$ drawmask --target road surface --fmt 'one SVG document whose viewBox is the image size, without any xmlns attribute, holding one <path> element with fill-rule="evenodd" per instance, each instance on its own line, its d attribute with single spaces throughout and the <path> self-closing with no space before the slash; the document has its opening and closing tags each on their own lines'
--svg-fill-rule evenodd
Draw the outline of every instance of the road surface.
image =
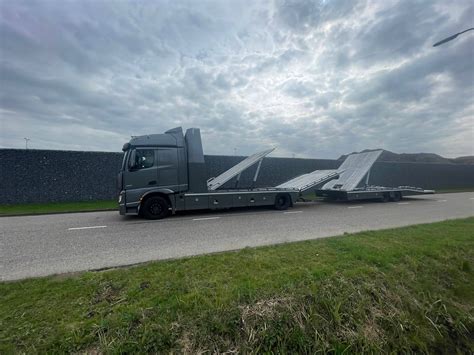
<svg viewBox="0 0 474 355">
<path fill-rule="evenodd" d="M 173 258 L 287 242 L 319 238 L 366 230 L 382 229 L 470 216 L 474 216 L 474 193 L 455 193 L 422 196 L 407 198 L 397 203 L 366 202 L 346 203 L 299 203 L 285 212 L 266 209 L 252 209 L 215 212 L 188 213 L 157 221 L 148 221 L 133 217 L 124 217 L 115 212 L 98 212 L 0 218 L 2 240 L 0 246 L 1 253 L 0 276 L 1 280 L 10 280 L 70 272 L 107 268 L 155 260 Z"/>
</svg>

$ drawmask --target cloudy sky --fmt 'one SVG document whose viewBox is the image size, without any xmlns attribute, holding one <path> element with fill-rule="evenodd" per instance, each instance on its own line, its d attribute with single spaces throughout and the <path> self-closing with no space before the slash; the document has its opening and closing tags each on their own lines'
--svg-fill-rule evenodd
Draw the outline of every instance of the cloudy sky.
<svg viewBox="0 0 474 355">
<path fill-rule="evenodd" d="M 474 154 L 474 31 L 468 32 L 441 46 L 433 48 L 432 44 L 450 35 L 474 26 L 474 2 L 470 0 L 434 1 L 303 0 L 129 1 L 0 0 L 0 147 L 25 147 L 23 137 L 30 137 L 30 148 L 119 151 L 131 135 L 158 133 L 176 126 L 201 128 L 206 154 L 246 155 L 271 146 L 279 147 L 273 156 L 333 158 L 342 154 L 367 148 L 382 148 L 398 152 L 433 152 L 449 157 Z"/>
</svg>

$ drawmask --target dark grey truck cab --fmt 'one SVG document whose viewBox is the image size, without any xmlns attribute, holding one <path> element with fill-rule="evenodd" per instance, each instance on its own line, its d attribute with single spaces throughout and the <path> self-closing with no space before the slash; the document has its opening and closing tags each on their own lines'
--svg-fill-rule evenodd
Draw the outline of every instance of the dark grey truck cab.
<svg viewBox="0 0 474 355">
<path fill-rule="evenodd" d="M 163 134 L 154 134 L 135 137 L 123 146 L 124 156 L 121 169 L 118 175 L 119 195 L 119 210 L 121 215 L 139 215 L 149 219 L 159 219 L 177 211 L 187 210 L 210 209 L 268 205 L 282 210 L 292 206 L 298 195 L 297 191 L 290 189 L 269 188 L 209 191 L 207 183 L 207 170 L 204 158 L 199 128 L 189 128 L 184 136 L 181 126 L 167 131 Z"/>
</svg>

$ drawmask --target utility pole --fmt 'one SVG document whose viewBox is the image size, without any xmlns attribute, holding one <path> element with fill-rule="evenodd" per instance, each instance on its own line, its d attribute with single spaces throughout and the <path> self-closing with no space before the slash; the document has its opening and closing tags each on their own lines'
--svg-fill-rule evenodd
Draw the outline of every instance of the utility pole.
<svg viewBox="0 0 474 355">
<path fill-rule="evenodd" d="M 30 139 L 26 137 L 24 138 L 25 142 L 25 149 L 28 150 L 28 143 L 30 140 Z"/>
</svg>

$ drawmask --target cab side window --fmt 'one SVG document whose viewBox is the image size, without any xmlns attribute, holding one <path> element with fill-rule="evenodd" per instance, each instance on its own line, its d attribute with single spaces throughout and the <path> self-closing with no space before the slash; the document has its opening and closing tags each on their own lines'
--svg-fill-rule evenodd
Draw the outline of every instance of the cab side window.
<svg viewBox="0 0 474 355">
<path fill-rule="evenodd" d="M 176 166 L 177 164 L 177 151 L 174 147 L 169 149 L 159 149 L 158 152 L 158 159 L 159 157 L 160 166 Z"/>
<path fill-rule="evenodd" d="M 150 149 L 138 149 L 136 150 L 135 161 L 135 169 L 143 169 L 152 167 L 155 163 L 155 155 L 154 150 Z"/>
</svg>

